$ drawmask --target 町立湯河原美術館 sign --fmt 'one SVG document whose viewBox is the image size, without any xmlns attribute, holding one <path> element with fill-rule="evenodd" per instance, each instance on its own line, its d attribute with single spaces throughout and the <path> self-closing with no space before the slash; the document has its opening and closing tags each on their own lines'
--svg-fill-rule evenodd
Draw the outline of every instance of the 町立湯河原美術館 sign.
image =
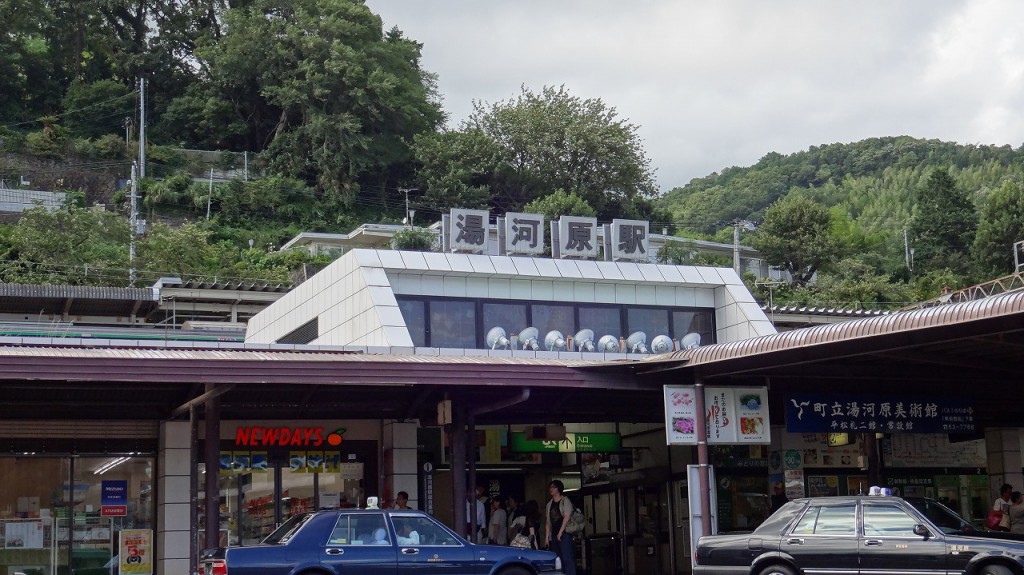
<svg viewBox="0 0 1024 575">
<path fill-rule="evenodd" d="M 787 395 L 785 403 L 787 432 L 830 432 L 927 433 L 966 434 L 976 432 L 973 406 L 969 402 L 953 398 L 926 398 L 896 395 L 844 395 L 823 393 L 819 394 L 799 394 Z"/>
</svg>

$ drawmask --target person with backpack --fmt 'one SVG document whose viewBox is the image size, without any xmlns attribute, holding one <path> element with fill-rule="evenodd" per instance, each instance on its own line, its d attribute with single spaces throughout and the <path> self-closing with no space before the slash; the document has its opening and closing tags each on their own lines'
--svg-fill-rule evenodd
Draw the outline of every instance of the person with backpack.
<svg viewBox="0 0 1024 575">
<path fill-rule="evenodd" d="M 565 575 L 576 575 L 575 546 L 572 534 L 566 531 L 573 512 L 573 505 L 564 494 L 564 485 L 562 481 L 555 479 L 549 485 L 549 491 L 551 498 L 547 505 L 544 519 L 545 527 L 545 538 L 546 546 L 552 551 L 556 553 L 561 560 L 562 570 Z"/>
</svg>

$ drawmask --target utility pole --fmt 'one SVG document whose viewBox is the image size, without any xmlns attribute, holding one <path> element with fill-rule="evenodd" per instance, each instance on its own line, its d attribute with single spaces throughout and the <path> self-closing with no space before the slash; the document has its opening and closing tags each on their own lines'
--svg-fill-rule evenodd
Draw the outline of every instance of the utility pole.
<svg viewBox="0 0 1024 575">
<path fill-rule="evenodd" d="M 210 219 L 211 205 L 212 198 L 213 176 L 214 170 L 212 167 L 210 170 L 208 200 L 206 214 L 206 219 L 208 220 Z"/>
<path fill-rule="evenodd" d="M 399 188 L 399 192 L 405 193 L 405 218 L 403 222 L 408 226 L 412 227 L 413 223 L 412 219 L 416 211 L 410 211 L 409 202 L 409 192 L 418 190 L 415 188 Z"/>
<path fill-rule="evenodd" d="M 137 199 L 136 162 L 133 162 L 131 171 L 130 192 L 130 235 L 129 256 L 130 260 L 129 279 L 131 288 L 135 286 L 136 278 L 135 260 L 136 254 L 136 234 L 138 222 Z"/>
<path fill-rule="evenodd" d="M 145 144 L 146 140 L 145 129 L 146 124 L 145 115 L 145 85 L 144 78 L 140 77 L 139 81 L 140 93 L 140 116 L 139 147 L 139 180 L 146 178 L 145 165 L 146 167 L 145 150 Z"/>
<path fill-rule="evenodd" d="M 733 267 L 737 274 L 740 274 L 741 267 L 740 258 L 740 221 L 736 220 L 734 223 L 733 246 Z"/>
</svg>

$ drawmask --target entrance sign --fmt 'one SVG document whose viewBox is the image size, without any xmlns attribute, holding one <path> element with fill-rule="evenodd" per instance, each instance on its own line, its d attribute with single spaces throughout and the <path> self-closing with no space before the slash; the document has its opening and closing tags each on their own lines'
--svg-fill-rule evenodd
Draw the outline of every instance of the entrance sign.
<svg viewBox="0 0 1024 575">
<path fill-rule="evenodd" d="M 524 432 L 514 432 L 509 434 L 509 447 L 512 452 L 528 453 L 614 453 L 621 450 L 621 435 L 616 433 L 566 433 L 566 438 L 562 440 L 528 440 Z"/>
<path fill-rule="evenodd" d="M 505 250 L 507 254 L 537 255 L 543 255 L 545 251 L 544 234 L 544 216 L 540 214 L 533 214 L 509 212 L 505 214 L 506 240 Z"/>
<path fill-rule="evenodd" d="M 638 260 L 643 261 L 648 258 L 648 250 L 649 222 L 637 220 L 613 219 L 611 226 L 612 239 L 611 250 L 613 259 Z"/>
<path fill-rule="evenodd" d="M 770 423 L 766 387 L 748 388 L 725 388 L 705 387 L 705 407 L 707 412 L 703 415 L 707 422 L 708 444 L 770 444 Z M 664 391 L 667 441 L 668 445 L 697 445 L 696 423 L 697 419 L 695 388 L 691 386 L 665 386 Z"/>
<path fill-rule="evenodd" d="M 974 409 L 968 402 L 946 397 L 923 398 L 912 396 L 890 395 L 845 395 L 823 393 L 819 394 L 795 394 L 786 396 L 786 427 L 789 432 L 818 432 L 951 433 L 975 433 Z"/>
<path fill-rule="evenodd" d="M 152 538 L 152 530 L 144 529 L 126 529 L 120 531 L 119 540 L 119 573 L 123 575 L 153 575 Z"/>
</svg>

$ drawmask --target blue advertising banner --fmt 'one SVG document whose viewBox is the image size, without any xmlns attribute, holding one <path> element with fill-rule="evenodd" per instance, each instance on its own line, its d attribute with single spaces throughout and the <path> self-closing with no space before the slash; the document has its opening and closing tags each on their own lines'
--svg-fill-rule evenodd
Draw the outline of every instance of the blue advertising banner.
<svg viewBox="0 0 1024 575">
<path fill-rule="evenodd" d="M 105 517 L 116 516 L 127 516 L 128 490 L 127 480 L 105 480 L 101 482 L 101 516 Z"/>
<path fill-rule="evenodd" d="M 976 431 L 973 407 L 966 401 L 948 398 L 926 399 L 918 397 L 893 395 L 879 396 L 820 394 L 789 394 L 786 399 L 786 429 L 791 432 L 834 432 L 925 433 L 971 433 Z"/>
</svg>

